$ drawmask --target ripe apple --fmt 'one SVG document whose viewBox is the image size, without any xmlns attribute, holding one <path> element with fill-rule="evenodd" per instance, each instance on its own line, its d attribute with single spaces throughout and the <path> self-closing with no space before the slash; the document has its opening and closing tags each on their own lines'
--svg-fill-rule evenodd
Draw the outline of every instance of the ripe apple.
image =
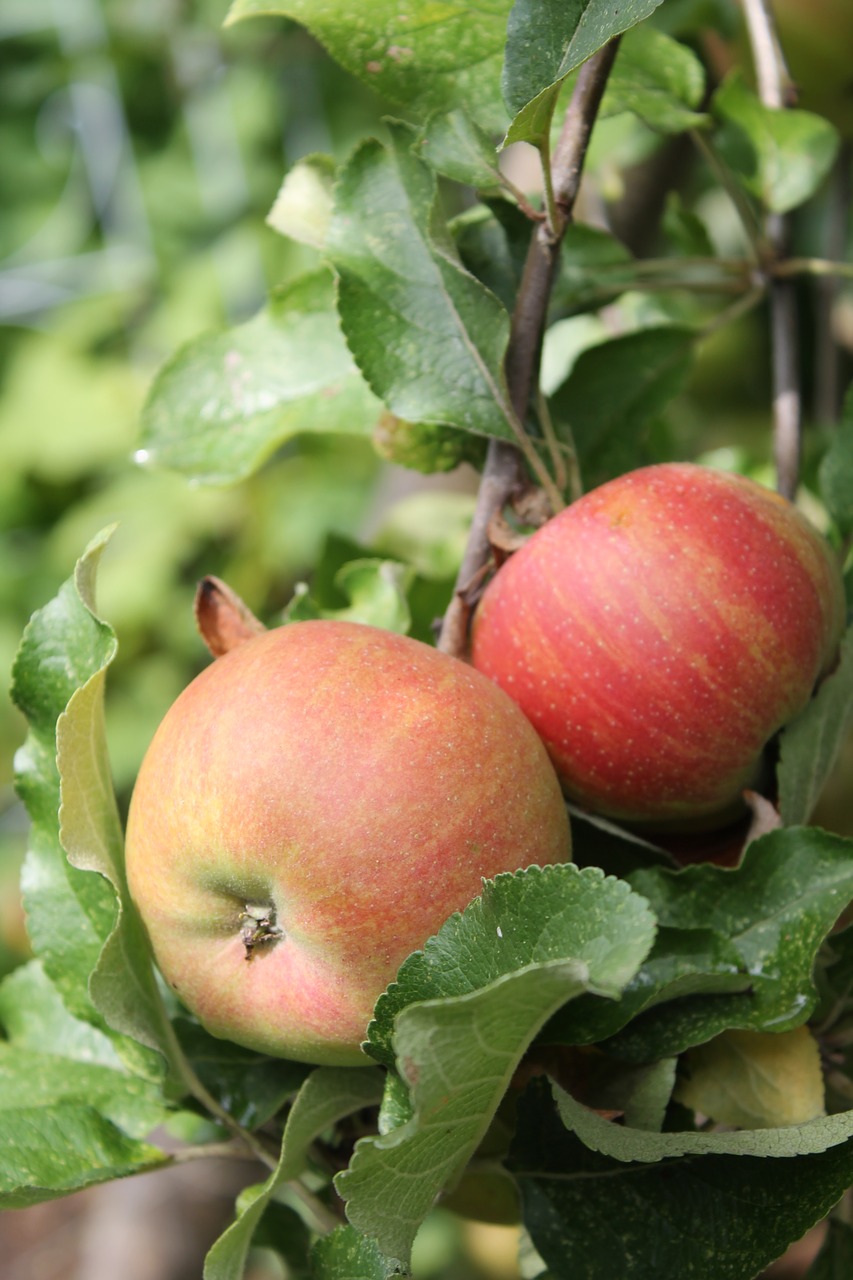
<svg viewBox="0 0 853 1280">
<path fill-rule="evenodd" d="M 844 614 L 841 576 L 820 536 L 790 503 L 750 480 L 688 464 L 663 464 L 628 473 L 592 491 L 551 520 L 502 566 L 486 589 L 473 626 L 473 663 L 515 698 L 544 741 L 569 797 L 591 810 L 632 824 L 719 827 L 737 815 L 742 789 L 756 785 L 766 744 L 810 699 L 816 682 L 834 662 Z"/>
<path fill-rule="evenodd" d="M 570 859 L 568 818 L 558 782 L 540 740 L 511 700 L 472 668 L 413 639 L 341 620 L 297 622 L 247 640 L 205 668 L 170 708 L 145 755 L 132 797 L 127 830 L 127 872 L 130 887 L 165 978 L 211 1033 L 258 1050 L 309 1062 L 356 1065 L 367 1061 L 359 1047 L 375 1003 L 405 957 L 480 892 L 482 876 Z"/>
</svg>

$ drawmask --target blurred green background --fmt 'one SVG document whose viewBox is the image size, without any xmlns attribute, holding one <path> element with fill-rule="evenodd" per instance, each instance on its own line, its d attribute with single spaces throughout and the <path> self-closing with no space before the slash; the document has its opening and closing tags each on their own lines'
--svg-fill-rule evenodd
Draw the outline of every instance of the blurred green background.
<svg viewBox="0 0 853 1280">
<path fill-rule="evenodd" d="M 303 251 L 263 225 L 286 168 L 307 151 L 324 150 L 340 156 L 378 119 L 378 105 L 353 82 L 341 93 L 341 76 L 306 36 L 284 22 L 253 22 L 222 34 L 223 0 L 5 0 L 0 7 L 0 524 L 0 667 L 5 688 L 23 627 L 31 613 L 52 597 L 89 538 L 112 521 L 119 527 L 102 569 L 99 606 L 120 634 L 120 654 L 110 678 L 109 729 L 117 787 L 125 796 L 145 746 L 162 713 L 205 656 L 195 636 L 191 605 L 194 581 L 205 571 L 223 575 L 263 614 L 286 602 L 294 581 L 312 564 L 327 530 L 354 535 L 362 526 L 378 474 L 373 451 L 365 442 L 314 440 L 291 447 L 239 490 L 201 490 L 165 473 L 145 472 L 132 463 L 141 400 L 156 368 L 175 348 L 204 330 L 245 319 L 262 303 L 268 286 L 300 269 Z M 23 945 L 15 889 L 26 823 L 12 790 L 12 763 L 24 723 L 4 696 L 0 708 L 0 970 Z"/>
</svg>

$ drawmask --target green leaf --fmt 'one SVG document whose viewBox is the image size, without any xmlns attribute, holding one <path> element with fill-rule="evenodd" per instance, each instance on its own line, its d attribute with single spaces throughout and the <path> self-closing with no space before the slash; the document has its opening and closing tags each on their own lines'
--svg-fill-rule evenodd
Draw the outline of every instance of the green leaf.
<svg viewBox="0 0 853 1280">
<path fill-rule="evenodd" d="M 646 18 L 658 7 L 662 0 L 624 0 L 617 7 L 607 0 L 516 0 L 509 17 L 503 80 L 504 99 L 514 118 L 507 136 L 507 142 L 527 141 L 540 146 L 546 142 L 556 101 L 565 78 L 611 39 Z"/>
<path fill-rule="evenodd" d="M 833 931 L 820 950 L 815 971 L 815 980 L 820 993 L 820 1000 L 812 1019 L 813 1025 L 823 1033 L 833 1028 L 849 1007 L 853 993 L 853 925 Z"/>
<path fill-rule="evenodd" d="M 509 1163 L 522 1189 L 525 1223 L 554 1280 L 594 1280 L 617 1275 L 626 1280 L 659 1280 L 663 1276 L 691 1277 L 695 1280 L 741 1280 L 754 1276 L 825 1215 L 849 1183 L 853 1170 L 853 1144 L 838 1138 L 842 1125 L 832 1132 L 837 1144 L 825 1149 L 833 1121 L 822 1119 L 774 1138 L 773 1132 L 714 1134 L 660 1134 L 626 1130 L 595 1115 L 560 1093 L 562 1116 L 577 1132 L 562 1129 L 546 1083 L 534 1082 L 520 1103 L 518 1128 Z M 793 1159 L 759 1159 L 747 1154 L 755 1148 L 763 1155 L 808 1152 Z"/>
<path fill-rule="evenodd" d="M 272 1200 L 266 1207 L 252 1237 L 252 1247 L 270 1249 L 278 1253 L 284 1262 L 288 1280 L 297 1280 L 310 1274 L 309 1256 L 313 1237 L 310 1229 L 296 1209 Z"/>
<path fill-rule="evenodd" d="M 731 1030 L 688 1052 L 682 1059 L 683 1075 L 675 1094 L 677 1100 L 694 1111 L 722 1124 L 752 1129 L 802 1125 L 825 1114 L 823 1074 L 818 1043 L 806 1026 L 777 1034 Z"/>
<path fill-rule="evenodd" d="M 461 913 L 455 913 L 424 946 L 405 960 L 394 983 L 378 999 L 365 1048 L 378 1060 L 391 1068 L 396 1060 L 394 1037 L 397 1016 L 411 1004 L 470 995 L 509 975 L 554 958 L 590 962 L 598 955 L 607 956 L 608 971 L 618 973 L 611 985 L 621 991 L 654 945 L 653 921 L 641 899 L 629 893 L 624 883 L 592 867 L 580 870 L 572 863 L 502 875 L 484 883 L 483 893 Z M 606 994 L 612 1001 L 618 993 L 614 988 Z M 624 952 L 619 947 L 620 929 L 624 940 Z"/>
<path fill-rule="evenodd" d="M 562 1010 L 549 1022 L 542 1036 L 544 1042 L 580 1045 L 597 1043 L 614 1035 L 645 1010 L 689 996 L 749 991 L 752 980 L 736 948 L 726 937 L 712 930 L 659 927 L 651 952 L 617 1001 L 606 1003 L 591 997 L 582 997 Z"/>
<path fill-rule="evenodd" d="M 361 1235 L 350 1225 L 339 1228 L 317 1241 L 312 1252 L 312 1280 L 388 1280 L 392 1276 L 400 1274 L 400 1268 L 392 1261 L 384 1257 L 375 1242 Z"/>
<path fill-rule="evenodd" d="M 503 439 L 513 439 L 514 416 L 505 383 L 502 363 L 509 335 L 509 318 L 498 300 L 462 267 L 436 208 L 435 175 L 410 153 L 411 132 L 402 126 L 392 126 L 392 148 L 370 140 L 360 147 L 343 170 L 336 192 L 336 208 L 328 240 L 328 253 L 339 273 L 339 312 L 347 341 L 367 382 L 395 415 L 410 422 L 440 422 Z"/>
<path fill-rule="evenodd" d="M 778 807 L 784 825 L 794 825 L 807 822 L 836 763 L 853 721 L 853 627 L 842 638 L 838 664 L 832 674 L 823 681 L 817 693 L 801 714 L 786 726 L 780 736 L 780 756 L 777 774 L 779 792 Z"/>
<path fill-rule="evenodd" d="M 488 448 L 485 439 L 446 425 L 422 422 L 415 424 L 403 420 L 390 412 L 382 415 L 373 433 L 373 445 L 380 457 L 393 464 L 426 474 L 433 474 L 453 471 L 465 461 L 477 469 L 482 469 Z"/>
<path fill-rule="evenodd" d="M 406 1083 L 395 1071 L 389 1071 L 386 1075 L 385 1087 L 378 1119 L 378 1132 L 383 1135 L 397 1129 L 412 1119 L 413 1113 L 412 1100 Z"/>
<path fill-rule="evenodd" d="M 207 1256 L 204 1271 L 204 1280 L 242 1280 L 246 1258 L 254 1232 L 275 1191 L 285 1183 L 299 1177 L 304 1168 L 308 1147 L 315 1138 L 338 1120 L 364 1107 L 378 1104 L 382 1098 L 383 1080 L 381 1073 L 375 1070 L 323 1067 L 312 1072 L 304 1082 L 288 1115 L 278 1165 L 266 1182 L 246 1189 L 238 1202 L 238 1217 L 212 1247 Z"/>
<path fill-rule="evenodd" d="M 505 37 L 508 0 L 482 0 L 477 4 L 459 0 L 405 0 L 379 0 L 368 7 L 349 0 L 233 0 L 225 25 L 256 14 L 288 17 L 304 25 L 346 70 L 376 90 L 385 100 L 405 106 L 421 118 L 432 111 L 460 106 L 475 110 L 479 121 L 486 127 L 502 128 L 506 119 L 497 87 Z"/>
<path fill-rule="evenodd" d="M 744 83 L 739 72 L 733 72 L 726 79 L 713 98 L 713 112 L 723 123 L 716 142 L 723 157 L 747 189 L 772 211 L 784 213 L 804 203 L 815 193 L 833 165 L 839 146 L 838 133 L 825 118 L 805 111 L 766 107 Z"/>
<path fill-rule="evenodd" d="M 384 1059 L 392 1050 L 412 1096 L 413 1119 L 384 1135 L 358 1143 L 349 1169 L 335 1180 L 351 1221 L 361 1232 L 376 1238 L 383 1253 L 407 1263 L 415 1232 L 443 1187 L 452 1185 L 483 1138 L 523 1052 L 545 1021 L 561 1004 L 588 990 L 613 998 L 632 976 L 652 942 L 654 923 L 642 900 L 630 894 L 623 882 L 604 878 L 600 870 L 561 865 L 497 877 L 463 913 L 454 915 L 426 947 L 403 962 L 397 981 L 378 1002 L 367 1048 Z M 388 1049 L 393 1025 L 393 1050 Z"/>
<path fill-rule="evenodd" d="M 675 253 L 686 257 L 711 259 L 714 255 L 714 248 L 706 224 L 695 212 L 686 206 L 680 194 L 674 191 L 668 193 L 662 224 L 662 228 Z"/>
<path fill-rule="evenodd" d="M 311 154 L 300 159 L 287 173 L 274 203 L 266 219 L 267 224 L 281 235 L 317 249 L 324 247 L 332 210 L 332 192 L 335 175 L 335 163 L 332 157 L 324 154 Z"/>
<path fill-rule="evenodd" d="M 705 92 L 705 71 L 700 59 L 687 47 L 649 25 L 643 25 L 627 33 L 623 39 L 601 104 L 600 115 L 605 116 L 631 111 L 653 129 L 663 133 L 675 133 L 703 126 L 709 118 L 697 110 Z"/>
<path fill-rule="evenodd" d="M 598 228 L 579 223 L 571 223 L 563 238 L 557 276 L 552 297 L 552 309 L 558 315 L 572 315 L 602 305 L 637 282 L 634 261 L 625 246 L 612 235 Z"/>
<path fill-rule="evenodd" d="M 38 1108 L 55 1108 L 70 1104 L 89 1105 L 132 1138 L 143 1138 L 167 1117 L 168 1110 L 158 1085 L 129 1073 L 109 1037 L 90 1024 L 71 1016 L 39 963 L 34 961 L 13 972 L 0 987 L 0 1020 L 8 1037 L 0 1042 L 0 1113 Z"/>
<path fill-rule="evenodd" d="M 253 1130 L 270 1120 L 298 1090 L 312 1069 L 308 1065 L 262 1055 L 210 1035 L 200 1025 L 180 1017 L 174 1024 L 182 1049 L 199 1080 L 242 1127 Z"/>
<path fill-rule="evenodd" d="M 306 584 L 298 584 L 294 598 L 285 610 L 284 621 L 291 622 L 327 618 L 353 621 L 404 634 L 408 633 L 411 623 L 411 615 L 406 596 L 413 574 L 408 567 L 393 561 L 366 558 L 349 562 L 337 571 L 334 581 L 335 585 L 350 601 L 350 606 L 340 609 L 323 608 L 314 601 Z"/>
<path fill-rule="evenodd" d="M 561 1120 L 590 1150 L 625 1163 L 651 1163 L 684 1156 L 721 1155 L 783 1159 L 821 1153 L 832 1148 L 848 1147 L 847 1159 L 853 1170 L 853 1111 L 814 1118 L 807 1122 L 778 1127 L 704 1132 L 691 1131 L 658 1133 L 617 1125 L 579 1103 L 556 1084 L 554 1094 Z"/>
<path fill-rule="evenodd" d="M 647 429 L 683 387 L 691 367 L 696 336 L 688 330 L 674 327 L 657 327 L 637 331 L 594 345 L 581 353 L 566 380 L 552 399 L 552 413 L 559 433 L 565 423 L 571 431 L 585 487 L 591 489 L 615 475 L 648 461 Z"/>
<path fill-rule="evenodd" d="M 108 533 L 91 544 L 74 573 L 81 618 L 87 615 L 100 641 L 91 654 L 89 676 L 74 692 L 56 723 L 57 764 L 60 776 L 59 840 L 72 867 L 97 875 L 112 886 L 118 906 L 116 919 L 89 977 L 89 995 L 110 1028 L 170 1058 L 173 1050 L 171 1030 L 154 974 L 145 933 L 129 897 L 124 871 L 122 830 L 109 766 L 104 715 L 105 678 L 118 646 L 112 628 L 96 617 L 95 582 L 97 564 Z M 125 1043 L 123 1050 L 138 1069 L 159 1075 L 157 1064 Z"/>
<path fill-rule="evenodd" d="M 487 287 L 501 302 L 508 313 L 512 311 L 523 271 L 531 235 L 531 222 L 518 206 L 502 198 L 484 196 L 480 202 L 453 219 L 449 225 L 458 252 L 464 267 Z"/>
<path fill-rule="evenodd" d="M 384 1088 L 384 1073 L 372 1068 L 345 1068 L 321 1067 L 312 1072 L 302 1087 L 290 1111 L 284 1131 L 281 1159 L 277 1172 L 280 1180 L 292 1180 L 304 1171 L 308 1149 L 313 1141 L 335 1122 L 357 1111 L 381 1104 Z"/>
<path fill-rule="evenodd" d="M 819 475 L 821 497 L 833 518 L 845 534 L 853 528 L 853 385 L 846 394 L 842 419 L 829 448 L 821 461 Z"/>
<path fill-rule="evenodd" d="M 0 1209 L 22 1208 L 102 1182 L 156 1168 L 168 1163 L 170 1158 L 156 1148 L 128 1137 L 89 1105 L 63 1102 L 58 1106 L 27 1107 L 11 1111 L 0 1111 Z"/>
<path fill-rule="evenodd" d="M 830 1217 L 826 1237 L 819 1253 L 806 1275 L 806 1280 L 847 1280 L 853 1272 L 853 1227 L 840 1218 Z"/>
<path fill-rule="evenodd" d="M 658 869 L 643 869 L 629 877 L 630 883 L 649 900 L 663 927 L 716 931 L 729 939 L 751 979 L 749 991 L 742 994 L 691 996 L 644 1013 L 608 1043 L 608 1049 L 629 1060 L 644 1061 L 677 1054 L 730 1028 L 760 1031 L 784 1031 L 805 1023 L 817 1000 L 813 971 L 818 948 L 853 895 L 853 842 L 808 827 L 776 830 L 749 845 L 740 866 L 732 871 L 705 863 L 675 872 Z"/>
<path fill-rule="evenodd" d="M 500 187 L 503 181 L 497 158 L 497 150 L 492 139 L 464 109 L 438 113 L 430 117 L 421 131 L 414 148 L 415 153 L 433 170 L 458 182 L 486 190 Z"/>
<path fill-rule="evenodd" d="M 16 784 L 31 819 L 28 851 L 22 875 L 22 887 L 33 949 L 44 961 L 45 967 L 72 1013 L 92 1021 L 99 1022 L 88 993 L 88 979 L 116 917 L 115 898 L 107 882 L 70 867 L 59 842 L 59 776 L 56 764 L 56 722 L 76 689 L 86 682 L 93 667 L 103 660 L 101 627 L 82 604 L 74 579 L 65 583 L 55 599 L 33 616 L 24 634 L 14 667 L 12 697 L 29 722 L 28 740 L 16 755 Z M 86 554 L 98 560 L 104 543 L 101 539 Z"/>
<path fill-rule="evenodd" d="M 673 869 L 677 865 L 672 856 L 652 843 L 612 821 L 571 805 L 567 805 L 572 825 L 572 860 L 579 866 L 597 866 L 603 868 L 605 872 L 623 878 L 642 866 L 665 866 Z"/>
<path fill-rule="evenodd" d="M 282 443 L 300 433 L 370 434 L 381 409 L 360 378 L 340 332 L 334 309 L 332 280 L 327 271 L 302 276 L 275 292 L 266 308 L 247 323 L 224 333 L 202 336 L 181 349 L 158 373 L 143 409 L 140 462 L 169 467 L 209 484 L 227 484 L 244 478 L 257 469 Z"/>
</svg>

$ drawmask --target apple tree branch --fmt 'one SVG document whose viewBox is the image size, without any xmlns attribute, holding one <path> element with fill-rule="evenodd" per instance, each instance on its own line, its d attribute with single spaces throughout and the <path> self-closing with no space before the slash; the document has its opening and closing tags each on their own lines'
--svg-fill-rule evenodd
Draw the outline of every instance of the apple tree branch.
<svg viewBox="0 0 853 1280">
<path fill-rule="evenodd" d="M 536 386 L 547 310 L 556 272 L 561 242 L 572 215 L 589 140 L 619 43 L 618 36 L 601 49 L 581 67 L 553 157 L 550 178 L 553 200 L 549 201 L 548 214 L 533 230 L 512 317 L 505 367 L 509 395 L 516 414 L 523 421 Z M 469 537 L 451 602 L 444 617 L 437 647 L 460 658 L 466 652 L 469 617 L 491 557 L 489 527 L 494 517 L 529 485 L 522 456 L 515 445 L 494 439 L 490 443 Z"/>
</svg>

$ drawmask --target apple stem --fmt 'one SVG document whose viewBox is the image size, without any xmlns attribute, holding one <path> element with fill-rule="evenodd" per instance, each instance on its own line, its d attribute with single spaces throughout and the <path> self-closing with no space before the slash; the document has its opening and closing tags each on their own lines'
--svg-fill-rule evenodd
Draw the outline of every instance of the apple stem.
<svg viewBox="0 0 853 1280">
<path fill-rule="evenodd" d="M 756 266 L 767 259 L 769 247 L 766 243 L 762 229 L 753 206 L 731 171 L 710 141 L 700 130 L 692 130 L 690 136 L 697 149 L 725 191 L 734 208 L 746 237 L 751 255 L 751 265 Z"/>
<path fill-rule="evenodd" d="M 505 359 L 507 385 L 514 412 L 521 423 L 526 419 L 533 389 L 537 385 L 545 320 L 558 262 L 561 241 L 570 222 L 591 133 L 620 41 L 616 36 L 581 67 L 547 177 L 550 195 L 547 219 L 537 224 L 532 234 L 512 316 L 510 336 Z M 439 649 L 461 659 L 466 653 L 470 615 L 483 585 L 483 570 L 492 556 L 488 532 L 493 517 L 528 486 L 523 457 L 517 445 L 492 439 L 489 447 L 467 545 L 457 578 L 454 594 L 442 623 L 437 643 Z"/>
<path fill-rule="evenodd" d="M 795 286 L 791 280 L 770 276 L 769 289 L 771 325 L 774 437 L 774 456 L 778 491 L 792 501 L 797 491 L 801 448 L 801 405 L 798 316 Z M 760 99 L 765 106 L 776 110 L 795 105 L 796 92 L 785 61 L 772 13 L 766 0 L 741 0 L 754 61 Z M 790 217 L 769 211 L 765 220 L 765 231 L 771 254 L 769 266 L 786 258 L 790 239 Z"/>
<path fill-rule="evenodd" d="M 342 1219 L 326 1206 L 321 1199 L 297 1179 L 291 1179 L 286 1184 L 294 1198 L 299 1200 L 312 1219 L 316 1230 L 321 1234 L 328 1234 L 342 1224 Z M 197 1160 L 212 1158 L 245 1160 L 248 1156 L 245 1147 L 240 1141 L 213 1143 L 188 1146 L 172 1153 L 171 1162 L 177 1165 L 190 1163 Z M 270 1169 L 277 1167 L 277 1160 L 271 1164 L 265 1162 Z"/>
</svg>

